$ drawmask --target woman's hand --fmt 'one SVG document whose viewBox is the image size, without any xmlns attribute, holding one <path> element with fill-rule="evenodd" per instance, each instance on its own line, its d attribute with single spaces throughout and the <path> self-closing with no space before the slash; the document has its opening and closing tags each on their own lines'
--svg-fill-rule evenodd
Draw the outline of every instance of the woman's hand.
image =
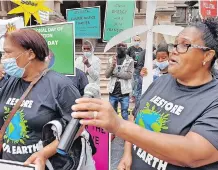
<svg viewBox="0 0 218 170">
<path fill-rule="evenodd" d="M 5 72 L 3 68 L 2 64 L 0 64 L 0 80 L 3 80 L 1 79 L 5 76 Z"/>
<path fill-rule="evenodd" d="M 127 154 L 125 155 L 124 153 L 124 155 L 120 161 L 119 166 L 118 164 L 117 170 L 130 170 L 132 163 L 132 155 L 131 154 Z"/>
<path fill-rule="evenodd" d="M 148 73 L 147 68 L 142 68 L 142 71 L 141 69 L 140 74 L 142 77 L 147 76 Z"/>
<path fill-rule="evenodd" d="M 116 134 L 116 133 L 119 129 L 123 120 L 117 116 L 117 115 L 110 103 L 106 101 L 99 99 L 86 98 L 76 99 L 76 104 L 72 106 L 72 110 L 75 112 L 72 115 L 73 118 L 83 119 L 79 122 L 84 125 L 88 125 L 100 127 L 108 131 L 109 132 Z"/>
<path fill-rule="evenodd" d="M 37 152 L 31 155 L 24 163 L 25 166 L 26 164 L 26 166 L 30 164 L 34 164 L 36 166 L 36 170 L 45 170 L 45 166 L 47 158 L 45 156 L 42 151 L 38 151 L 40 152 Z"/>
</svg>

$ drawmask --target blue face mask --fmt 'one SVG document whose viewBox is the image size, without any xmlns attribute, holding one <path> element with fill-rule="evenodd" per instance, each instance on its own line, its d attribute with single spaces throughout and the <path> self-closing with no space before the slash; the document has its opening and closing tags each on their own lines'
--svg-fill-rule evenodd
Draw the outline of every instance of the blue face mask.
<svg viewBox="0 0 218 170">
<path fill-rule="evenodd" d="M 11 58 L 1 59 L 1 62 L 3 65 L 4 70 L 6 73 L 7 74 L 14 77 L 21 78 L 23 77 L 25 70 L 25 68 L 29 63 L 23 68 L 20 68 L 17 64 L 16 60 L 18 57 L 16 58 Z"/>
<path fill-rule="evenodd" d="M 134 44 L 134 46 L 139 47 L 140 43 L 139 41 L 135 41 Z"/>
<path fill-rule="evenodd" d="M 87 57 L 87 58 L 92 56 L 92 53 L 90 52 L 84 52 L 84 56 Z"/>
<path fill-rule="evenodd" d="M 160 70 L 163 70 L 168 67 L 169 63 L 167 60 L 163 62 L 159 62 L 155 61 L 157 62 L 155 63 Z"/>
</svg>

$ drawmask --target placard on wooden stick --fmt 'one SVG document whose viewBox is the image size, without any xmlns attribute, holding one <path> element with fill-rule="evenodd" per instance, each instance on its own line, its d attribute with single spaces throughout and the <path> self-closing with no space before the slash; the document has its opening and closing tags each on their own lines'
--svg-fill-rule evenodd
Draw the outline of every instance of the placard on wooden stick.
<svg viewBox="0 0 218 170">
<path fill-rule="evenodd" d="M 12 161 L 4 160 L 0 159 L 0 169 L 3 170 L 36 170 L 36 167 L 34 165 L 24 166 L 23 163 Z"/>
</svg>

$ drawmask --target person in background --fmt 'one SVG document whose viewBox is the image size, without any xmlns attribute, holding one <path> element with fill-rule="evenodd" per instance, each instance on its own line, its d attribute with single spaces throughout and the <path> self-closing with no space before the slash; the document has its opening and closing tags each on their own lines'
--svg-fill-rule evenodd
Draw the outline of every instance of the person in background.
<svg viewBox="0 0 218 170">
<path fill-rule="evenodd" d="M 135 73 L 139 74 L 140 76 L 137 87 L 137 94 L 135 99 L 137 100 L 135 100 L 136 106 L 139 101 L 142 93 L 142 87 L 143 75 L 140 74 L 142 73 L 140 73 L 143 67 L 144 67 L 145 57 L 146 50 L 144 50 L 140 52 L 139 55 L 139 59 L 136 64 L 135 69 Z M 156 48 L 154 44 L 153 47 L 153 61 L 155 61 L 156 56 L 155 54 Z"/>
<path fill-rule="evenodd" d="M 157 59 L 156 58 L 156 54 L 155 56 L 156 52 L 156 47 L 153 43 L 153 60 Z"/>
<path fill-rule="evenodd" d="M 1 63 L 1 59 L 3 55 L 3 51 L 0 51 L 0 90 L 9 78 L 8 74 L 7 76 L 4 70 L 3 65 Z"/>
<path fill-rule="evenodd" d="M 136 64 L 138 60 L 138 56 L 139 58 L 138 54 L 143 50 L 140 46 L 141 41 L 140 36 L 135 36 L 133 39 L 133 45 L 128 48 L 127 51 L 127 55 L 128 55 L 134 59 L 134 63 Z"/>
<path fill-rule="evenodd" d="M 128 55 L 134 59 L 134 68 L 136 68 L 139 57 L 139 53 L 143 50 L 140 46 L 140 44 L 141 40 L 139 36 L 135 36 L 133 39 L 133 46 L 129 47 L 127 50 L 127 55 Z M 141 78 L 139 72 L 135 71 L 134 72 L 132 82 L 132 95 L 130 101 L 131 102 L 135 102 L 136 99 L 138 95 L 138 90 L 137 92 L 139 82 Z"/>
<path fill-rule="evenodd" d="M 128 120 L 129 97 L 129 96 L 132 91 L 131 79 L 132 79 L 134 68 L 134 61 L 131 57 L 126 54 L 127 45 L 125 43 L 121 43 L 117 45 L 117 55 L 109 59 L 105 73 L 106 78 L 110 78 L 110 80 L 108 86 L 109 96 L 109 100 L 115 111 L 117 112 L 118 106 L 119 101 L 121 105 L 121 112 L 123 119 Z"/>
<path fill-rule="evenodd" d="M 165 45 L 159 46 L 156 52 L 156 59 L 155 63 L 156 67 L 153 70 L 153 80 L 155 80 L 159 77 L 164 74 L 167 74 L 168 73 L 169 57 L 168 47 L 166 43 Z M 147 75 L 147 68 L 145 68 L 143 67 L 140 72 L 140 74 L 142 77 Z"/>
<path fill-rule="evenodd" d="M 75 74 L 74 76 L 66 75 L 73 83 L 73 84 L 79 91 L 81 96 L 85 95 L 84 94 L 84 91 L 85 87 L 88 83 L 88 79 L 85 73 L 77 68 L 75 68 Z M 54 53 L 50 50 L 49 49 L 49 54 L 46 58 L 45 60 L 48 66 L 48 68 L 50 68 L 51 69 L 55 62 L 55 58 Z"/>
<path fill-rule="evenodd" d="M 85 73 L 77 68 L 76 69 L 76 75 L 74 76 L 68 76 L 66 77 L 70 78 L 73 83 L 73 84 L 79 91 L 81 96 L 85 95 L 84 94 L 84 90 L 86 86 L 89 82 L 88 83 L 88 79 Z"/>
<path fill-rule="evenodd" d="M 83 71 L 87 76 L 89 83 L 97 83 L 95 84 L 100 85 L 100 70 L 101 63 L 99 58 L 94 55 L 94 49 L 90 41 L 86 40 L 83 44 L 82 46 L 83 56 L 79 56 L 76 60 L 75 65 L 75 67 Z"/>
</svg>

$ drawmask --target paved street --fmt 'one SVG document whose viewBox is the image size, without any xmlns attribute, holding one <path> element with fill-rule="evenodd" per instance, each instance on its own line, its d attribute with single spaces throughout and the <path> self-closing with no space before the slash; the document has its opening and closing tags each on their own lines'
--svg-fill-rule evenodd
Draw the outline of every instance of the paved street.
<svg viewBox="0 0 218 170">
<path fill-rule="evenodd" d="M 112 141 L 111 146 L 111 170 L 117 170 L 117 167 L 121 158 L 123 154 L 124 142 L 124 140 L 120 139 L 122 138 L 117 137 Z"/>
</svg>

